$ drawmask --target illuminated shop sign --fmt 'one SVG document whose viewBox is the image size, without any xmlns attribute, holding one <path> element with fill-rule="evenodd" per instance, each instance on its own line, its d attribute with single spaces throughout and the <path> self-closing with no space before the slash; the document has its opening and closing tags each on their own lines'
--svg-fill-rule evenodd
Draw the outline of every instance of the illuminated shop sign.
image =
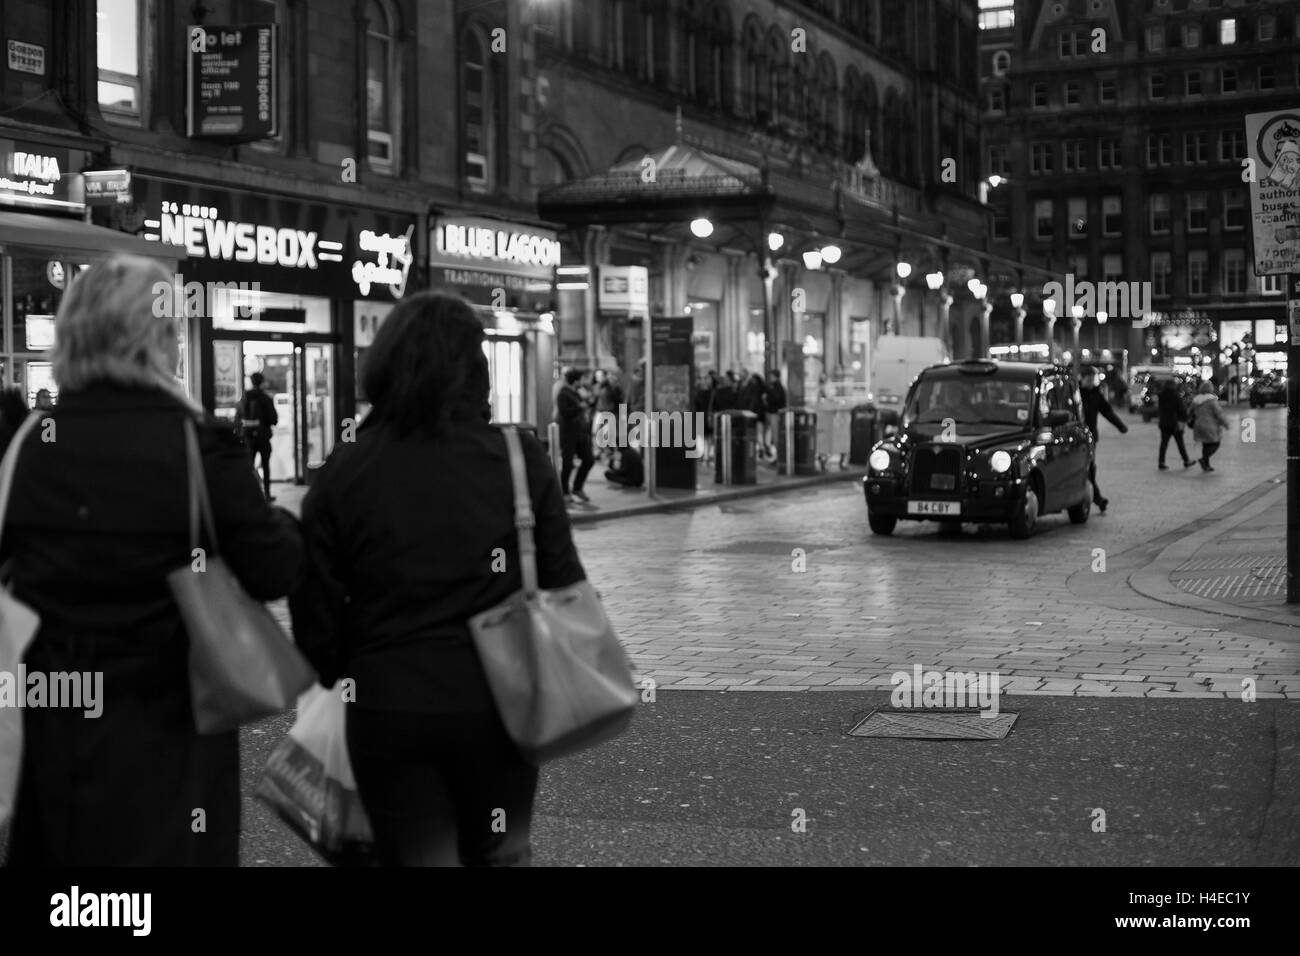
<svg viewBox="0 0 1300 956">
<path fill-rule="evenodd" d="M 430 266 L 437 268 L 460 268 L 474 266 L 494 272 L 550 279 L 561 260 L 561 246 L 554 232 L 478 218 L 457 217 L 436 221 L 430 243 Z"/>
<path fill-rule="evenodd" d="M 392 301 L 404 295 L 413 255 L 411 239 L 416 219 L 348 207 L 302 202 L 276 196 L 203 187 L 191 188 L 136 176 L 134 187 L 144 212 L 144 238 L 183 249 L 188 260 L 183 267 L 186 276 L 201 282 L 258 282 L 264 291 L 354 299 L 358 297 Z"/>
<path fill-rule="evenodd" d="M 85 208 L 81 202 L 72 202 L 69 192 L 70 182 L 74 177 L 67 175 L 69 166 L 69 152 L 7 139 L 0 139 L 0 205 L 78 212 Z"/>
</svg>

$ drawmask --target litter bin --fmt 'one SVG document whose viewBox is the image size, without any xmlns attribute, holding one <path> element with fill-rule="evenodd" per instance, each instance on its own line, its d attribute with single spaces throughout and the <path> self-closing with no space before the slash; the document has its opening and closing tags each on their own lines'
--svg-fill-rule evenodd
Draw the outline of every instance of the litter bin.
<svg viewBox="0 0 1300 956">
<path fill-rule="evenodd" d="M 787 464 L 787 445 L 786 430 L 788 417 L 793 417 L 794 475 L 816 475 L 818 470 L 816 452 L 817 414 L 807 409 L 787 408 L 780 411 L 777 417 L 777 435 L 778 469 L 781 474 L 792 473 Z"/>
<path fill-rule="evenodd" d="M 714 435 L 716 444 L 715 463 L 715 483 L 727 485 L 752 485 L 757 483 L 757 414 L 742 410 L 729 410 L 715 414 Z"/>
<path fill-rule="evenodd" d="M 859 465 L 867 465 L 872 446 L 882 437 L 883 426 L 878 409 L 872 403 L 853 407 L 851 414 L 849 463 Z"/>
</svg>

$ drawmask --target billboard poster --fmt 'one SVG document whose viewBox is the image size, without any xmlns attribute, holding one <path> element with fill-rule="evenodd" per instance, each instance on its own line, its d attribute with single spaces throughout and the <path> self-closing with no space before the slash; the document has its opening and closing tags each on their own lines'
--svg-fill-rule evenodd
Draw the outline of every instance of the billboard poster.
<svg viewBox="0 0 1300 956">
<path fill-rule="evenodd" d="M 1300 272 L 1300 107 L 1288 110 L 1250 114 L 1245 118 L 1250 180 L 1255 272 L 1258 276 Z"/>
<path fill-rule="evenodd" d="M 278 132 L 277 97 L 276 26 L 271 24 L 228 26 L 190 26 L 188 33 L 188 108 L 187 135 L 192 138 L 216 138 L 235 141 L 254 141 L 276 136 Z"/>
</svg>

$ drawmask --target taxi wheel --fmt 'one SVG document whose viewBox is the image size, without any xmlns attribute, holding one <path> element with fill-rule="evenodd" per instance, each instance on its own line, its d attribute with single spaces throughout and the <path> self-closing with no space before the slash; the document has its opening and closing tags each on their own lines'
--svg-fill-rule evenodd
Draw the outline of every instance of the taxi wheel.
<svg viewBox="0 0 1300 956">
<path fill-rule="evenodd" d="M 1039 508 L 1039 500 L 1035 489 L 1030 487 L 1025 490 L 1024 496 L 1018 508 L 1009 521 L 1009 528 L 1011 539 L 1025 539 L 1031 536 L 1036 524 Z"/>
<path fill-rule="evenodd" d="M 1075 524 L 1081 524 L 1086 523 L 1089 517 L 1091 509 L 1091 488 L 1087 487 L 1084 499 L 1078 504 L 1070 507 L 1067 512 L 1071 522 Z"/>
<path fill-rule="evenodd" d="M 875 534 L 887 536 L 892 534 L 895 529 L 897 522 L 897 518 L 892 516 L 875 515 L 869 512 L 868 517 L 868 521 L 871 531 Z"/>
</svg>

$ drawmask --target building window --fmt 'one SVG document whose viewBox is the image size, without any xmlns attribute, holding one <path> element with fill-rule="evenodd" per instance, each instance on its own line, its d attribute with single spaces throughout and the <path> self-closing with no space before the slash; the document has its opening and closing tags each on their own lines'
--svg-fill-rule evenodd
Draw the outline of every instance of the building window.
<svg viewBox="0 0 1300 956">
<path fill-rule="evenodd" d="M 1080 140 L 1074 140 L 1063 143 L 1062 150 L 1062 170 L 1066 172 L 1086 170 L 1086 141 Z"/>
<path fill-rule="evenodd" d="M 1266 275 L 1258 277 L 1258 287 L 1261 294 L 1266 295 L 1280 295 L 1284 293 L 1286 275 L 1275 274 L 1277 275 Z"/>
<path fill-rule="evenodd" d="M 1070 271 L 1078 281 L 1087 278 L 1089 271 L 1089 258 L 1087 254 L 1083 253 L 1074 253 L 1069 256 L 1067 260 L 1070 265 Z"/>
<path fill-rule="evenodd" d="M 1184 133 L 1184 155 L 1183 162 L 1188 165 L 1195 164 L 1203 164 L 1208 162 L 1208 136 L 1205 132 Z"/>
<path fill-rule="evenodd" d="M 1076 81 L 1068 81 L 1064 87 L 1064 102 L 1066 106 L 1077 106 L 1080 102 L 1080 84 Z"/>
<path fill-rule="evenodd" d="M 1245 199 L 1241 190 L 1226 190 L 1223 194 L 1223 229 L 1228 230 L 1239 230 L 1244 228 L 1245 222 Z"/>
<path fill-rule="evenodd" d="M 1166 91 L 1165 75 L 1161 74 L 1152 74 L 1148 79 L 1149 98 L 1153 100 L 1165 99 Z"/>
<path fill-rule="evenodd" d="M 371 166 L 381 171 L 390 172 L 394 169 L 395 157 L 394 141 L 398 126 L 394 93 L 401 85 L 395 81 L 396 59 L 394 55 L 393 27 L 387 12 L 379 3 L 370 2 L 367 11 L 366 64 L 368 158 Z"/>
<path fill-rule="evenodd" d="M 1152 291 L 1153 296 L 1168 297 L 1171 293 L 1172 258 L 1170 252 L 1157 252 L 1150 255 Z"/>
<path fill-rule="evenodd" d="M 1147 26 L 1145 33 L 1147 51 L 1152 52 L 1159 52 L 1165 50 L 1165 38 L 1164 25 Z"/>
<path fill-rule="evenodd" d="M 1102 199 L 1103 221 L 1103 236 L 1119 236 L 1122 230 L 1122 198 L 1118 196 L 1107 196 Z"/>
<path fill-rule="evenodd" d="M 1053 155 L 1053 144 L 1046 142 L 1036 142 L 1031 144 L 1031 153 L 1030 172 L 1034 174 L 1049 174 L 1054 172 Z"/>
<path fill-rule="evenodd" d="M 1073 239 L 1084 238 L 1088 235 L 1088 225 L 1087 202 L 1085 198 L 1079 197 L 1068 198 L 1068 210 L 1069 234 Z"/>
<path fill-rule="evenodd" d="M 1035 83 L 1032 88 L 1032 104 L 1034 108 L 1046 108 L 1048 105 L 1048 88 L 1046 83 Z"/>
<path fill-rule="evenodd" d="M 1190 192 L 1186 194 L 1187 200 L 1187 231 L 1192 232 L 1205 232 L 1208 227 L 1208 197 L 1206 192 Z"/>
<path fill-rule="evenodd" d="M 989 89 L 987 105 L 989 112 L 993 112 L 1000 113 L 1005 112 L 1005 91 L 1003 87 L 999 86 L 994 86 Z"/>
<path fill-rule="evenodd" d="M 1170 196 L 1166 194 L 1152 194 L 1149 198 L 1149 225 L 1151 234 L 1167 234 L 1171 230 Z"/>
<path fill-rule="evenodd" d="M 1099 101 L 1102 103 L 1115 103 L 1117 99 L 1117 81 L 1112 78 L 1104 78 L 1099 81 Z"/>
<path fill-rule="evenodd" d="M 1230 18 L 1226 18 L 1219 21 L 1219 41 L 1221 45 L 1232 45 L 1236 43 L 1237 35 L 1237 20 Z"/>
<path fill-rule="evenodd" d="M 993 237 L 995 241 L 1009 241 L 1011 237 L 1010 230 L 1010 218 L 1005 214 L 995 214 L 993 218 Z"/>
<path fill-rule="evenodd" d="M 98 88 L 98 104 L 106 118 L 119 121 L 138 122 L 142 111 L 141 26 L 140 0 L 97 0 L 96 13 Z"/>
<path fill-rule="evenodd" d="M 1123 259 L 1122 255 L 1116 254 L 1107 254 L 1103 256 L 1102 263 L 1103 281 L 1110 282 L 1118 281 L 1122 278 L 1123 272 Z"/>
<path fill-rule="evenodd" d="M 1222 264 L 1222 287 L 1224 294 L 1233 295 L 1245 294 L 1247 287 L 1247 276 L 1246 259 L 1244 251 L 1239 249 L 1224 250 Z"/>
<path fill-rule="evenodd" d="M 1087 35 L 1079 31 L 1069 31 L 1060 33 L 1058 40 L 1058 50 L 1061 58 L 1069 58 L 1087 55 L 1088 51 Z"/>
<path fill-rule="evenodd" d="M 1007 150 L 1005 146 L 1001 145 L 992 145 L 988 147 L 988 171 L 990 175 L 1006 176 L 1008 171 L 1007 158 Z"/>
<path fill-rule="evenodd" d="M 1233 93 L 1237 92 L 1237 74 L 1235 68 L 1225 67 L 1221 70 L 1220 85 L 1220 92 L 1224 94 Z"/>
<path fill-rule="evenodd" d="M 1172 134 L 1148 134 L 1146 142 L 1147 165 L 1151 167 L 1172 165 Z"/>
<path fill-rule="evenodd" d="M 492 188 L 495 164 L 498 158 L 496 149 L 499 127 L 496 105 L 498 80 L 496 70 L 490 66 L 491 61 L 484 38 L 477 29 L 468 28 L 462 36 L 463 61 L 462 68 L 462 135 L 465 178 L 471 189 L 477 192 L 484 192 Z"/>
<path fill-rule="evenodd" d="M 1262 42 L 1273 41 L 1276 37 L 1276 16 L 1269 14 L 1260 16 L 1257 21 L 1257 33 L 1258 39 Z"/>
<path fill-rule="evenodd" d="M 1187 259 L 1188 267 L 1188 294 L 1192 296 L 1201 296 L 1208 295 L 1208 253 L 1204 251 L 1190 251 Z"/>
<path fill-rule="evenodd" d="M 993 54 L 992 61 L 992 75 L 996 77 L 1004 76 L 1008 73 L 1010 66 L 1010 52 L 1002 49 Z"/>
<path fill-rule="evenodd" d="M 1246 145 L 1244 129 L 1235 129 L 1220 130 L 1219 141 L 1219 160 L 1225 162 L 1238 161 L 1246 157 Z"/>
<path fill-rule="evenodd" d="M 1270 65 L 1263 65 L 1258 68 L 1258 89 L 1262 91 L 1269 91 L 1275 88 L 1276 83 L 1274 67 Z"/>
<path fill-rule="evenodd" d="M 1200 96 L 1202 93 L 1202 73 L 1198 70 L 1190 71 L 1185 74 L 1185 94 L 1188 96 Z"/>
<path fill-rule="evenodd" d="M 1201 42 L 1201 30 L 1199 25 L 1193 24 L 1185 24 L 1182 28 L 1182 46 L 1185 48 L 1195 48 L 1200 46 Z"/>
<path fill-rule="evenodd" d="M 1102 137 L 1099 141 L 1098 166 L 1102 169 L 1116 169 L 1122 166 L 1122 151 L 1121 140 L 1116 137 Z"/>
<path fill-rule="evenodd" d="M 1052 200 L 1048 199 L 1036 200 L 1034 204 L 1035 220 L 1035 238 L 1041 240 L 1051 240 L 1054 235 L 1054 213 Z"/>
</svg>

